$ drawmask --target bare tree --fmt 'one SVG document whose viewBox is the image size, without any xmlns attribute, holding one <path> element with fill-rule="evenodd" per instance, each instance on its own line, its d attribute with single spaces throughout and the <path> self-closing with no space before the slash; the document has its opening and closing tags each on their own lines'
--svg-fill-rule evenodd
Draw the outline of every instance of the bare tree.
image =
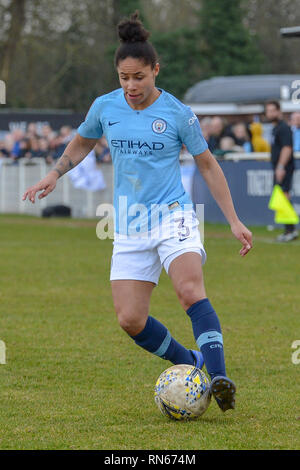
<svg viewBox="0 0 300 470">
<path fill-rule="evenodd" d="M 300 0 L 278 0 L 275 2 L 272 0 L 248 0 L 247 5 L 247 14 L 245 18 L 245 22 L 250 29 L 255 33 L 258 39 L 258 45 L 265 57 L 265 72 L 270 73 L 299 73 L 299 41 L 297 38 L 287 40 L 281 37 L 279 31 L 281 27 L 295 26 L 300 24 Z"/>
<path fill-rule="evenodd" d="M 3 51 L 0 69 L 0 73 L 1 79 L 6 82 L 8 81 L 12 65 L 17 48 L 20 41 L 22 32 L 25 22 L 25 8 L 26 0 L 11 0 L 6 12 L 10 15 L 10 24 L 7 33 L 7 38 L 3 45 L 2 50 Z"/>
</svg>

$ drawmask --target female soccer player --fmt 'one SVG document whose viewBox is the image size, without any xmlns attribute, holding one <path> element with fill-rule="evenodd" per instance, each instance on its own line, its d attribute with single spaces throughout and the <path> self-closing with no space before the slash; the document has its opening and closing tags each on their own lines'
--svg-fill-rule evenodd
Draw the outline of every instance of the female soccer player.
<svg viewBox="0 0 300 470">
<path fill-rule="evenodd" d="M 200 239 L 197 220 L 189 197 L 185 192 L 181 182 L 179 159 L 180 150 L 183 143 L 192 155 L 212 194 L 228 221 L 234 236 L 242 243 L 241 256 L 245 256 L 252 247 L 252 234 L 237 217 L 226 180 L 220 167 L 208 149 L 197 118 L 191 110 L 170 94 L 154 85 L 159 71 L 159 65 L 156 51 L 148 40 L 149 34 L 135 14 L 119 23 L 118 30 L 121 43 L 115 54 L 115 64 L 119 77 L 121 88 L 97 98 L 93 103 L 83 123 L 52 171 L 43 179 L 24 193 L 23 200 L 27 198 L 34 204 L 37 191 L 44 191 L 37 197 L 44 198 L 55 188 L 57 179 L 84 159 L 104 134 L 110 147 L 114 168 L 115 235 L 110 277 L 114 304 L 120 325 L 137 344 L 148 351 L 175 364 L 192 364 L 201 368 L 204 362 L 211 379 L 211 391 L 222 411 L 235 407 L 235 383 L 226 376 L 221 327 L 216 313 L 206 295 L 201 264 L 205 261 L 206 255 Z M 152 290 L 158 282 L 162 265 L 168 273 L 181 304 L 191 320 L 196 342 L 201 352 L 187 349 L 175 340 L 165 326 L 149 315 L 149 307 Z"/>
</svg>

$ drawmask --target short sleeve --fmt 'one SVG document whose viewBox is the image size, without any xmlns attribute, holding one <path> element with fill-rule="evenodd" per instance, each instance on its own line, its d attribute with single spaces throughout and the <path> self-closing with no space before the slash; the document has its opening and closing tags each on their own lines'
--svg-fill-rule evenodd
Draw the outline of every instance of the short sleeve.
<svg viewBox="0 0 300 470">
<path fill-rule="evenodd" d="M 285 125 L 281 127 L 279 134 L 280 143 L 282 147 L 287 146 L 293 147 L 293 137 L 292 132 L 289 126 L 287 125 Z"/>
<path fill-rule="evenodd" d="M 185 109 L 183 113 L 179 123 L 179 135 L 182 142 L 187 148 L 188 152 L 192 155 L 195 156 L 204 152 L 208 147 L 207 143 L 204 137 L 203 137 L 198 118 L 189 107 L 185 107 Z"/>
<path fill-rule="evenodd" d="M 101 123 L 101 102 L 98 97 L 93 103 L 90 108 L 87 114 L 84 123 L 83 121 L 76 131 L 83 137 L 86 138 L 91 138 L 98 139 L 102 137 L 103 133 L 103 129 Z"/>
</svg>

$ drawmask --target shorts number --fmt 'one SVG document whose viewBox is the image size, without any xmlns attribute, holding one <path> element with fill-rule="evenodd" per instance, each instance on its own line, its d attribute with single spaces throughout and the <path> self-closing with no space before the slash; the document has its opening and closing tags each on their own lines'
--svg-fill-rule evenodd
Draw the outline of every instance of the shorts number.
<svg viewBox="0 0 300 470">
<path fill-rule="evenodd" d="M 183 241 L 187 238 L 188 238 L 190 234 L 190 228 L 184 225 L 185 220 L 184 217 L 182 217 L 180 218 L 174 219 L 175 222 L 178 223 L 178 229 L 179 241 Z"/>
</svg>

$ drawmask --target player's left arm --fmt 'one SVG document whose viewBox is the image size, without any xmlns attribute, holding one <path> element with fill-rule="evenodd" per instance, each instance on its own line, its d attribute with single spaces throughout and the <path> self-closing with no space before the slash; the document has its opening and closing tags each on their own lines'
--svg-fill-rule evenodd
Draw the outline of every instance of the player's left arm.
<svg viewBox="0 0 300 470">
<path fill-rule="evenodd" d="M 230 225 L 233 234 L 243 245 L 239 255 L 244 256 L 249 252 L 252 247 L 252 233 L 247 228 L 239 219 L 236 213 L 229 188 L 223 172 L 220 166 L 209 150 L 207 149 L 201 154 L 194 156 L 195 162 L 207 185 L 212 195 L 216 201 Z"/>
<path fill-rule="evenodd" d="M 281 183 L 284 178 L 286 173 L 286 169 L 285 168 L 289 161 L 290 161 L 292 154 L 292 146 L 288 145 L 286 145 L 282 147 L 277 165 L 275 171 L 275 177 L 277 182 Z"/>
</svg>

